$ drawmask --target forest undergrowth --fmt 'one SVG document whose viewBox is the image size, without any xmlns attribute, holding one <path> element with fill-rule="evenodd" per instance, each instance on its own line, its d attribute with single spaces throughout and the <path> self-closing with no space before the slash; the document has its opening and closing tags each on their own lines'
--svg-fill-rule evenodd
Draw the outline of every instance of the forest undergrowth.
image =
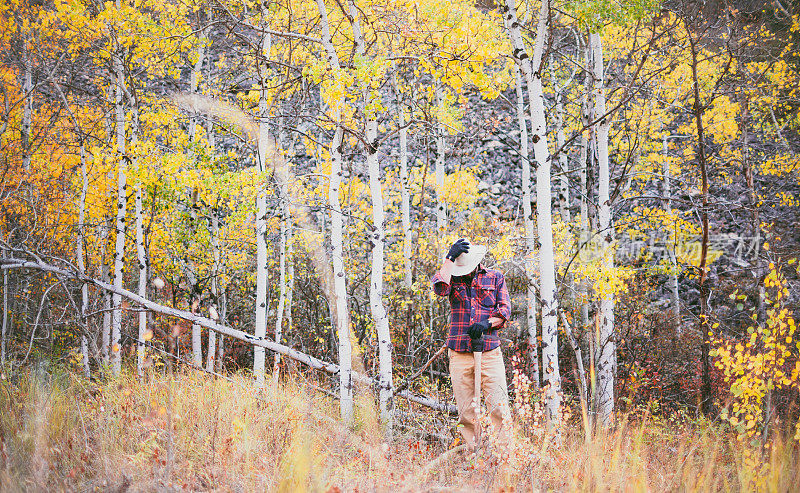
<svg viewBox="0 0 800 493">
<path fill-rule="evenodd" d="M 505 458 L 490 444 L 475 454 L 445 454 L 449 445 L 427 437 L 444 433 L 429 421 L 430 430 L 400 431 L 387 443 L 380 428 L 375 400 L 367 389 L 360 389 L 354 430 L 345 429 L 338 418 L 337 402 L 323 392 L 311 390 L 305 382 L 289 380 L 257 390 L 243 374 L 220 380 L 190 370 L 167 374 L 152 373 L 142 380 L 128 374 L 105 382 L 90 382 L 70 372 L 49 373 L 32 371 L 3 379 L 0 394 L 0 490 L 6 491 L 565 491 L 796 491 L 800 484 L 798 443 L 777 435 L 755 447 L 737 440 L 723 425 L 682 415 L 660 416 L 633 412 L 613 430 L 586 434 L 580 414 L 566 421 L 558 436 L 544 428 L 537 403 L 527 409 L 516 404 L 514 438 Z M 426 423 L 423 410 L 417 423 Z"/>
</svg>

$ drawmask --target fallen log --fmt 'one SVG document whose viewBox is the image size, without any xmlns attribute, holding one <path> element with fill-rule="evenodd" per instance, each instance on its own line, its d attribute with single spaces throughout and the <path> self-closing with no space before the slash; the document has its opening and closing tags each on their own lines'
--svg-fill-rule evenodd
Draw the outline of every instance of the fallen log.
<svg viewBox="0 0 800 493">
<path fill-rule="evenodd" d="M 219 333 L 286 356 L 317 370 L 334 375 L 339 374 L 339 365 L 324 361 L 286 346 L 264 338 L 258 338 L 248 333 L 225 326 L 209 318 L 201 316 L 191 312 L 162 305 L 123 288 L 117 288 L 112 285 L 81 273 L 76 270 L 72 271 L 51 265 L 40 260 L 34 261 L 6 257 L 0 259 L 0 270 L 13 269 L 32 269 L 51 273 L 76 280 L 122 296 L 139 305 L 154 312 L 183 319 Z M 416 395 L 404 390 L 396 394 L 401 397 L 426 407 L 450 414 L 458 414 L 455 406 L 426 397 Z M 353 371 L 353 378 L 358 382 L 370 385 L 378 385 L 377 380 Z"/>
</svg>

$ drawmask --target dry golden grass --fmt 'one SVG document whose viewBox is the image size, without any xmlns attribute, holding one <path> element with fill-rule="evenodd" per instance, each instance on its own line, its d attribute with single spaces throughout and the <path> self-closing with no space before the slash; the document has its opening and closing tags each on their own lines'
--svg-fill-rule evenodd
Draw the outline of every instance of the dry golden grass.
<svg viewBox="0 0 800 493">
<path fill-rule="evenodd" d="M 89 383 L 70 374 L 36 376 L 25 374 L 3 382 L 0 391 L 0 491 L 187 491 L 529 491 L 534 490 L 587 491 L 800 491 L 797 442 L 777 441 L 759 455 L 739 444 L 731 435 L 707 423 L 681 423 L 651 419 L 620 425 L 616 431 L 597 433 L 589 441 L 579 426 L 565 425 L 559 446 L 534 417 L 516 423 L 516 436 L 508 460 L 499 460 L 489 447 L 476 455 L 456 454 L 425 469 L 445 448 L 440 442 L 428 443 L 413 435 L 398 435 L 391 444 L 384 444 L 372 398 L 362 389 L 355 429 L 350 431 L 339 425 L 336 401 L 297 382 L 282 382 L 278 389 L 254 389 L 249 378 L 239 375 L 228 381 L 190 372 L 172 377 L 154 374 L 142 381 L 128 375 L 104 384 Z"/>
</svg>

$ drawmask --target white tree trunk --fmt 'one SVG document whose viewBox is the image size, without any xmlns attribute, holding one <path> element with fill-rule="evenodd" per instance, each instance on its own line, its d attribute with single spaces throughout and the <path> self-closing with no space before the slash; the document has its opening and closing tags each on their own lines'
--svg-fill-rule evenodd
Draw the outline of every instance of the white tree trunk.
<svg viewBox="0 0 800 493">
<path fill-rule="evenodd" d="M 540 388 L 538 333 L 536 310 L 536 269 L 535 224 L 532 210 L 531 175 L 529 149 L 529 140 L 523 90 L 520 69 L 516 65 L 515 70 L 515 85 L 517 101 L 516 107 L 518 124 L 520 129 L 520 158 L 522 170 L 522 195 L 524 222 L 526 241 L 525 269 L 528 280 L 526 288 L 526 312 L 531 378 L 535 389 Z"/>
<path fill-rule="evenodd" d="M 275 342 L 281 344 L 284 314 L 286 303 L 287 281 L 286 267 L 287 261 L 287 250 L 289 222 L 288 197 L 288 184 L 285 181 L 278 186 L 281 190 L 281 217 L 279 245 L 279 297 L 276 311 L 275 330 Z M 276 353 L 273 366 L 273 384 L 277 385 L 279 376 L 280 355 Z"/>
<path fill-rule="evenodd" d="M 352 356 L 346 286 L 346 274 L 344 265 L 343 238 L 343 219 L 339 199 L 342 164 L 341 148 L 343 137 L 343 130 L 340 124 L 341 114 L 340 102 L 334 101 L 331 106 L 333 120 L 335 127 L 329 153 L 331 162 L 328 197 L 331 219 L 331 257 L 334 281 L 334 300 L 333 313 L 338 336 L 340 376 L 340 409 L 342 418 L 348 425 L 353 423 L 353 395 Z M 328 63 L 331 69 L 336 70 L 340 68 L 339 59 L 332 41 L 326 8 L 323 0 L 317 0 L 322 30 L 322 43 L 325 49 Z"/>
<path fill-rule="evenodd" d="M 547 141 L 546 123 L 540 66 L 548 32 L 549 12 L 549 0 L 542 2 L 537 28 L 537 34 L 533 60 L 529 59 L 520 30 L 516 11 L 515 0 L 507 0 L 503 12 L 504 21 L 513 49 L 513 57 L 524 73 L 529 95 L 529 109 L 531 118 L 533 149 L 536 162 L 537 228 L 540 244 L 539 258 L 540 282 L 540 293 L 542 316 L 542 356 L 543 378 L 547 384 L 546 405 L 549 421 L 556 426 L 560 419 L 561 393 L 561 381 L 558 361 L 557 324 L 558 305 L 556 295 L 556 291 L 551 209 L 552 195 L 550 152 Z"/>
<path fill-rule="evenodd" d="M 28 48 L 28 40 L 23 38 L 22 47 L 22 55 L 24 68 L 23 81 L 23 92 L 24 96 L 23 109 L 23 115 L 20 129 L 20 133 L 22 148 L 22 164 L 24 169 L 29 169 L 31 162 L 31 136 L 32 126 L 33 104 L 32 65 Z"/>
<path fill-rule="evenodd" d="M 102 360 L 105 365 L 110 365 L 111 327 L 112 318 L 111 311 L 112 303 L 111 301 L 112 297 L 111 292 L 102 292 L 103 308 L 102 335 L 101 352 Z M 109 227 L 108 223 L 110 219 L 106 218 L 103 225 L 101 226 L 100 237 L 101 278 L 103 282 L 113 283 L 110 277 L 109 265 L 107 260 L 108 254 L 107 248 L 109 232 Z"/>
<path fill-rule="evenodd" d="M 81 171 L 81 187 L 79 199 L 78 234 L 76 249 L 77 266 L 79 273 L 85 274 L 84 244 L 85 242 L 85 221 L 86 199 L 88 188 L 88 179 L 85 148 L 84 143 L 81 141 L 80 149 Z M 81 335 L 81 350 L 84 375 L 87 379 L 90 376 L 88 342 L 88 324 L 86 315 L 89 301 L 88 296 L 88 285 L 84 283 L 81 287 L 81 320 L 83 331 Z"/>
<path fill-rule="evenodd" d="M 121 51 L 115 54 L 114 63 L 116 82 L 116 96 L 115 103 L 117 154 L 118 158 L 117 169 L 117 206 L 115 227 L 116 235 L 114 258 L 114 276 L 113 283 L 115 288 L 121 289 L 123 285 L 126 228 L 125 223 L 127 208 L 127 185 L 126 174 L 128 157 L 126 155 L 124 98 L 125 90 L 125 76 L 122 60 L 123 55 Z M 119 376 L 121 369 L 121 332 L 122 322 L 121 295 L 114 293 L 112 299 L 111 367 L 114 374 Z M 117 0 L 117 8 L 121 3 Z M 117 50 L 123 50 L 119 46 Z"/>
<path fill-rule="evenodd" d="M 222 324 L 223 322 L 220 318 L 220 310 L 218 301 L 219 285 L 219 273 L 221 265 L 221 256 L 219 242 L 219 222 L 216 210 L 211 210 L 211 241 L 213 261 L 211 285 L 210 287 L 212 300 L 210 312 L 211 318 Z M 208 336 L 208 342 L 206 360 L 206 371 L 215 371 L 216 367 L 215 363 L 217 355 L 216 346 L 217 335 L 215 331 L 209 331 Z"/>
<path fill-rule="evenodd" d="M 200 43 L 197 48 L 197 59 L 191 70 L 190 77 L 190 93 L 197 93 L 205 56 L 205 28 L 200 31 Z M 192 357 L 193 365 L 199 368 L 203 368 L 202 341 L 202 327 L 196 324 L 192 324 Z M 188 142 L 189 148 L 188 155 L 192 158 L 196 153 L 195 147 L 197 139 L 197 115 L 190 115 L 188 130 Z M 192 205 L 191 218 L 192 223 L 191 230 L 190 242 L 194 242 L 196 237 L 197 217 L 197 188 L 193 187 L 190 199 Z M 198 291 L 195 280 L 192 283 L 192 306 L 199 304 Z M 194 273 L 195 265 L 191 260 L 186 267 Z"/>
<path fill-rule="evenodd" d="M 403 234 L 404 286 L 408 288 L 412 287 L 412 249 L 413 235 L 411 227 L 410 200 L 410 181 L 408 165 L 408 151 L 407 136 L 408 134 L 405 119 L 405 108 L 402 99 L 402 94 L 396 71 L 394 76 L 396 100 L 398 119 L 399 147 L 400 180 L 401 190 L 401 217 Z"/>
<path fill-rule="evenodd" d="M 445 130 L 441 123 L 437 118 L 436 125 L 436 148 L 435 173 L 437 209 L 436 208 L 437 229 L 440 234 L 447 230 L 447 215 L 446 204 L 443 197 L 445 181 Z M 437 107 L 441 107 L 444 103 L 443 92 L 440 81 L 435 80 L 435 100 Z"/>
<path fill-rule="evenodd" d="M 561 220 L 568 224 L 571 220 L 571 216 L 569 208 L 570 204 L 568 169 L 568 158 L 567 153 L 564 147 L 566 141 L 564 127 L 564 116 L 563 93 L 564 87 L 555 86 L 555 109 L 556 145 L 559 150 L 558 158 L 559 168 L 559 187 L 558 198 Z"/>
<path fill-rule="evenodd" d="M 591 128 L 581 131 L 579 166 L 580 174 L 581 191 L 580 198 L 580 225 L 579 248 L 584 248 L 589 238 L 589 229 L 588 202 L 589 192 L 587 176 Z M 580 300 L 581 318 L 581 326 L 585 332 L 589 327 L 589 303 L 587 282 L 583 281 L 578 286 L 578 295 Z M 590 117 L 590 108 L 587 94 L 589 90 L 588 85 L 589 77 L 588 75 L 584 77 L 584 90 L 581 97 L 581 122 L 584 128 L 589 127 Z M 588 71 L 589 63 L 588 46 L 584 46 L 580 42 L 585 64 Z"/>
<path fill-rule="evenodd" d="M 614 293 L 604 293 L 600 302 L 600 320 L 599 339 L 597 343 L 597 376 L 598 380 L 596 401 L 600 420 L 605 425 L 612 424 L 614 412 L 614 381 L 616 361 L 616 347 L 614 337 Z M 603 253 L 603 270 L 609 274 L 613 268 L 613 250 L 614 232 L 612 228 L 609 194 L 610 185 L 608 139 L 610 128 L 610 117 L 603 117 L 596 125 L 598 168 L 598 224 L 604 244 Z M 601 118 L 606 112 L 602 44 L 599 33 L 590 33 L 590 40 L 594 85 L 595 118 Z"/>
<path fill-rule="evenodd" d="M 268 213 L 267 200 L 267 190 L 263 188 L 258 190 L 256 198 L 257 204 L 256 232 L 257 254 L 257 273 L 255 327 L 255 337 L 262 338 L 266 337 L 267 311 L 268 257 L 267 236 L 267 222 L 266 217 Z M 259 104 L 258 139 L 258 171 L 263 177 L 267 168 L 269 137 L 269 102 L 269 64 L 265 61 L 270 58 L 272 42 L 271 34 L 264 32 L 262 36 L 261 55 L 263 64 L 260 68 L 261 78 L 261 88 Z M 253 371 L 258 385 L 263 385 L 265 368 L 265 350 L 260 347 L 254 347 L 254 364 Z"/>
<path fill-rule="evenodd" d="M 142 185 L 138 184 L 135 191 L 136 227 L 136 243 L 138 266 L 138 290 L 137 294 L 142 297 L 146 298 L 147 282 L 147 273 L 145 249 L 145 240 L 144 231 Z M 145 343 L 145 336 L 147 329 L 147 313 L 141 310 L 138 314 L 138 332 L 137 355 L 137 372 L 140 377 L 144 375 Z"/>
<path fill-rule="evenodd" d="M 362 81 L 362 112 L 365 116 L 366 156 L 372 205 L 373 229 L 371 236 L 372 248 L 372 266 L 370 278 L 370 307 L 377 334 L 379 354 L 379 398 L 380 418 L 387 435 L 391 437 L 393 422 L 392 397 L 393 393 L 392 374 L 392 344 L 388 317 L 382 300 L 383 292 L 384 252 L 386 239 L 385 228 L 385 215 L 379 164 L 377 155 L 378 145 L 378 124 L 376 118 L 366 111 L 366 106 L 372 103 L 368 81 Z M 355 44 L 356 53 L 366 60 L 365 43 L 358 19 L 358 11 L 353 0 L 349 0 L 349 8 Z"/>
</svg>

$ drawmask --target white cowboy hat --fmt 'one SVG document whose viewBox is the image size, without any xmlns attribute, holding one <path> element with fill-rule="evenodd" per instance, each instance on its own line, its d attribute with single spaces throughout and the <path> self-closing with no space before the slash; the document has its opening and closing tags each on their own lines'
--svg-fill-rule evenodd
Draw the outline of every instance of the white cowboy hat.
<svg viewBox="0 0 800 493">
<path fill-rule="evenodd" d="M 468 240 L 466 240 L 469 245 L 469 252 L 463 253 L 456 258 L 454 262 L 454 266 L 451 275 L 456 276 L 462 276 L 468 274 L 474 270 L 483 259 L 488 251 L 488 247 L 484 245 L 477 245 L 473 244 Z"/>
</svg>

